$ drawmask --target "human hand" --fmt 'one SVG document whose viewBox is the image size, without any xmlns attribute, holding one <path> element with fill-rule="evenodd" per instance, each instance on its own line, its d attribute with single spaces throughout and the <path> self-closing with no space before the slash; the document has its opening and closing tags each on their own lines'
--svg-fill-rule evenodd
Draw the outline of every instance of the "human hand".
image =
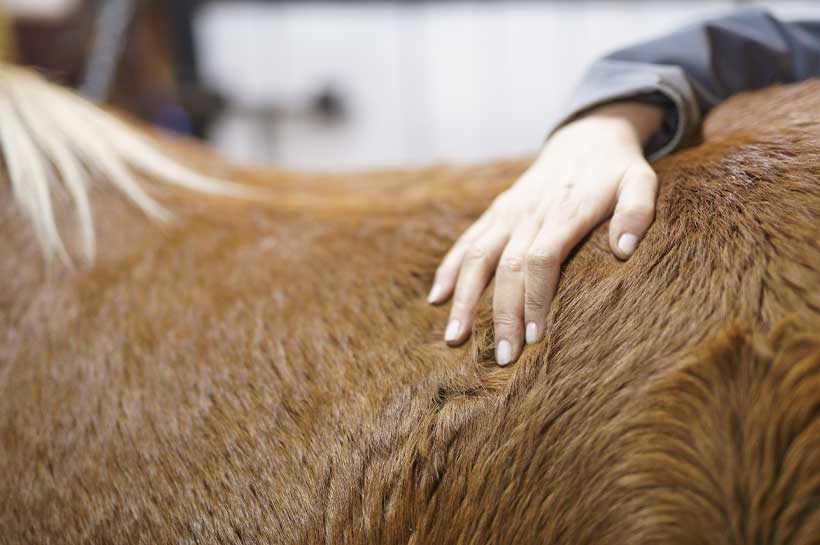
<svg viewBox="0 0 820 545">
<path fill-rule="evenodd" d="M 493 317 L 497 362 L 504 366 L 518 359 L 524 339 L 530 345 L 543 338 L 548 308 L 555 292 L 562 263 L 575 245 L 601 222 L 611 216 L 609 239 L 611 250 L 619 259 L 628 259 L 653 221 L 658 179 L 643 154 L 643 144 L 661 123 L 663 111 L 660 107 L 640 103 L 620 102 L 602 106 L 565 125 L 553 134 L 534 163 L 509 189 L 500 195 L 477 221 L 467 229 L 447 254 L 436 272 L 434 283 L 428 299 L 432 303 L 444 303 L 453 295 L 453 303 L 445 335 L 446 342 L 452 346 L 462 344 L 469 336 L 481 294 L 495 271 L 496 279 L 493 297 Z"/>
</svg>

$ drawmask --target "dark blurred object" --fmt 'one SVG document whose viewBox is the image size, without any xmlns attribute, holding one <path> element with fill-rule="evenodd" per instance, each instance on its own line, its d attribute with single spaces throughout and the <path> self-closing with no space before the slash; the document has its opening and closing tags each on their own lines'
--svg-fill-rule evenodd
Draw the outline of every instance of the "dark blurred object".
<svg viewBox="0 0 820 545">
<path fill-rule="evenodd" d="M 17 61 L 21 64 L 37 67 L 43 70 L 52 78 L 66 85 L 75 86 L 81 83 L 85 66 L 88 39 L 92 32 L 93 22 L 93 12 L 89 9 L 81 9 L 71 13 L 61 20 L 41 19 L 17 19 L 12 23 L 16 37 Z"/>
<path fill-rule="evenodd" d="M 190 116 L 192 131 L 197 137 L 204 137 L 207 133 L 210 125 L 226 106 L 224 98 L 202 83 L 194 38 L 193 23 L 196 11 L 203 3 L 201 0 L 176 0 L 164 3 L 164 9 L 171 26 L 169 34 L 172 42 L 171 46 L 175 54 L 174 71 L 181 103 Z"/>
<path fill-rule="evenodd" d="M 119 60 L 128 41 L 130 25 L 135 13 L 136 5 L 136 0 L 103 1 L 98 8 L 98 14 L 96 18 L 94 35 L 85 65 L 84 79 L 80 89 L 81 93 L 92 100 L 103 101 L 108 97 L 112 83 L 115 78 Z"/>
<path fill-rule="evenodd" d="M 90 99 L 111 104 L 153 124 L 202 138 L 206 136 L 211 125 L 227 107 L 226 99 L 202 82 L 193 29 L 197 10 L 210 0 L 87 0 L 58 20 L 16 20 L 14 26 L 17 39 L 18 63 L 41 68 L 52 79 L 79 90 Z M 329 86 L 304 95 L 251 108 L 238 107 L 248 114 L 266 118 L 272 127 L 284 117 L 310 116 L 333 122 L 342 119 L 345 113 L 343 94 Z"/>
<path fill-rule="evenodd" d="M 172 48 L 176 54 L 174 67 L 180 101 L 190 116 L 194 135 L 205 136 L 211 124 L 228 106 L 226 99 L 205 85 L 202 81 L 198 56 L 194 36 L 193 23 L 199 8 L 215 0 L 178 0 L 165 4 L 172 30 L 168 35 L 172 37 Z M 318 116 L 329 122 L 337 121 L 344 117 L 345 109 L 342 94 L 329 85 L 297 100 L 287 100 L 281 99 L 270 104 L 241 107 L 234 104 L 234 110 L 243 114 L 266 119 L 271 128 L 280 120 L 286 117 L 309 116 Z"/>
<path fill-rule="evenodd" d="M 342 94 L 332 86 L 327 86 L 316 95 L 313 101 L 314 110 L 318 114 L 330 120 L 334 121 L 339 120 L 345 117 L 346 113 L 345 103 Z"/>
<path fill-rule="evenodd" d="M 198 2 L 147 0 L 100 0 L 82 2 L 80 7 L 58 21 L 40 20 L 16 20 L 14 26 L 17 39 L 18 63 L 42 68 L 50 78 L 80 90 L 90 98 L 109 103 L 149 122 L 174 130 L 204 137 L 210 124 L 222 110 L 224 102 L 218 95 L 200 84 L 191 31 L 191 18 Z"/>
</svg>

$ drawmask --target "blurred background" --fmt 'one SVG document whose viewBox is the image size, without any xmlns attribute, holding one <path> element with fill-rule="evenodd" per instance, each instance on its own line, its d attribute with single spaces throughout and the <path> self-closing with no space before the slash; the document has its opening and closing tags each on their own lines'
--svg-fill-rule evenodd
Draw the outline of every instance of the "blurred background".
<svg viewBox="0 0 820 545">
<path fill-rule="evenodd" d="M 720 14 L 742 5 L 763 5 L 785 19 L 820 19 L 820 3 L 816 0 L 764 2 L 662 0 L 650 1 L 371 1 L 83 0 L 0 0 L 0 51 L 5 59 L 39 67 L 51 78 L 73 87 L 92 99 L 116 105 L 149 122 L 210 141 L 228 157 L 247 164 L 270 164 L 314 172 L 485 160 L 533 153 L 540 146 L 549 120 L 560 112 L 587 64 L 608 51 L 660 34 L 693 20 Z"/>
</svg>

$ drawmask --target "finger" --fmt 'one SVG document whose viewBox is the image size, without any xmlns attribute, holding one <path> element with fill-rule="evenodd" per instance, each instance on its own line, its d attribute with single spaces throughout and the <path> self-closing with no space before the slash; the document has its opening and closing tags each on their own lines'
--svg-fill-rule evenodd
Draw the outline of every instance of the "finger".
<svg viewBox="0 0 820 545">
<path fill-rule="evenodd" d="M 453 300 L 453 304 L 445 334 L 445 341 L 451 345 L 458 345 L 465 341 L 469 334 L 474 320 L 476 307 L 482 293 L 492 275 L 501 254 L 509 238 L 510 226 L 493 223 L 484 234 L 471 244 L 465 255 L 457 281 Z"/>
<path fill-rule="evenodd" d="M 490 222 L 490 215 L 485 213 L 466 230 L 446 255 L 436 271 L 433 285 L 428 296 L 428 302 L 432 304 L 440 304 L 447 301 L 452 294 L 465 254 L 474 240 L 483 234 Z"/>
<path fill-rule="evenodd" d="M 655 173 L 648 163 L 642 161 L 642 164 L 628 169 L 622 179 L 617 202 L 610 225 L 609 240 L 612 251 L 619 259 L 627 259 L 632 255 L 654 219 L 654 215 L 657 192 L 657 178 Z"/>
<path fill-rule="evenodd" d="M 496 272 L 493 300 L 493 321 L 496 350 L 496 361 L 503 366 L 517 360 L 521 350 L 524 336 L 524 266 L 526 254 L 541 224 L 531 221 L 517 229 L 513 234 L 501 256 Z"/>
<path fill-rule="evenodd" d="M 557 211 L 548 216 L 528 251 L 525 261 L 525 295 L 524 310 L 527 343 L 534 343 L 540 341 L 544 334 L 548 308 L 553 298 L 559 277 L 561 265 L 569 253 L 594 226 L 597 219 L 589 212 L 583 211 L 581 207 L 570 208 L 569 214 L 564 211 Z"/>
</svg>

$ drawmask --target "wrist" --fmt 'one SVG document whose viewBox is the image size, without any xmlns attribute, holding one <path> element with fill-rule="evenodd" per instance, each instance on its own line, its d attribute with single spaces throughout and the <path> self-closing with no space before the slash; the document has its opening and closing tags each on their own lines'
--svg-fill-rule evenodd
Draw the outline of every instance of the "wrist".
<svg viewBox="0 0 820 545">
<path fill-rule="evenodd" d="M 649 139 L 661 126 L 664 117 L 665 111 L 661 106 L 642 102 L 628 101 L 620 101 L 599 106 L 585 114 L 582 119 L 590 120 L 629 132 L 643 147 Z"/>
<path fill-rule="evenodd" d="M 556 130 L 542 148 L 536 163 L 548 164 L 555 157 L 573 156 L 579 154 L 588 154 L 590 149 L 599 149 L 618 150 L 643 156 L 644 147 L 651 137 L 661 126 L 666 111 L 659 105 L 622 101 L 605 104 L 585 112 Z"/>
</svg>

